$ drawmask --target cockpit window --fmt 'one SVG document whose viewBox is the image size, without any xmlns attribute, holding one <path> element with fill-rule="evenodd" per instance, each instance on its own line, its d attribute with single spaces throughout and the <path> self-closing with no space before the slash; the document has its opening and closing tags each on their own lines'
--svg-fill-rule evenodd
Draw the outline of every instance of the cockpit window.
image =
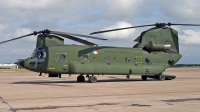
<svg viewBox="0 0 200 112">
<path fill-rule="evenodd" d="M 32 55 L 32 57 L 42 58 L 46 58 L 46 54 L 45 50 L 36 50 L 38 51 L 34 51 Z"/>
<path fill-rule="evenodd" d="M 36 51 L 34 51 L 31 56 L 31 57 L 35 57 L 35 55 Z"/>
<path fill-rule="evenodd" d="M 45 58 L 46 56 L 46 52 L 45 51 L 41 51 L 39 54 L 39 58 Z"/>
</svg>

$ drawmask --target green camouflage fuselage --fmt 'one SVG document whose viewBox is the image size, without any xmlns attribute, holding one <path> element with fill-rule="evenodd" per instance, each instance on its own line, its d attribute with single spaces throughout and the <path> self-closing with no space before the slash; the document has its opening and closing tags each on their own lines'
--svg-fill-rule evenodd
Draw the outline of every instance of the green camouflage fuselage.
<svg viewBox="0 0 200 112">
<path fill-rule="evenodd" d="M 36 57 L 25 61 L 25 68 L 37 72 L 49 73 L 64 74 L 111 74 L 115 75 L 120 74 L 125 74 L 152 75 L 162 73 L 166 68 L 170 66 L 169 60 L 174 60 L 175 64 L 181 57 L 181 55 L 175 52 L 162 52 L 158 51 L 152 52 L 148 52 L 140 48 L 126 48 L 118 47 L 90 46 L 68 45 L 59 45 L 55 46 L 45 47 L 46 55 L 45 59 Z M 32 62 L 36 62 L 34 66 L 30 68 L 29 63 Z M 65 57 L 64 59 L 62 58 L 63 54 Z M 149 57 L 149 61 L 145 60 Z M 128 56 L 129 60 L 126 60 Z"/>
</svg>

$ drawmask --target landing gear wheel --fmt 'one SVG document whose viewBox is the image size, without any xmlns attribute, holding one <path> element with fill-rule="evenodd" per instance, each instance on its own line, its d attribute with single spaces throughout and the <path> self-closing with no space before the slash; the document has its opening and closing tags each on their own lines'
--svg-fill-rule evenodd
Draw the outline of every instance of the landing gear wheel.
<svg viewBox="0 0 200 112">
<path fill-rule="evenodd" d="M 130 75 L 127 75 L 126 78 L 129 79 L 130 77 Z"/>
<path fill-rule="evenodd" d="M 58 77 L 61 78 L 61 74 L 58 74 Z"/>
<path fill-rule="evenodd" d="M 141 76 L 142 80 L 147 80 L 147 76 Z"/>
<path fill-rule="evenodd" d="M 92 83 L 96 83 L 97 81 L 97 77 L 95 76 L 90 76 L 89 78 L 89 82 Z"/>
<path fill-rule="evenodd" d="M 85 82 L 85 77 L 83 75 L 79 75 L 77 78 L 77 82 Z"/>
<path fill-rule="evenodd" d="M 159 80 L 162 81 L 166 79 L 165 75 L 164 74 L 160 74 L 158 77 Z"/>
</svg>

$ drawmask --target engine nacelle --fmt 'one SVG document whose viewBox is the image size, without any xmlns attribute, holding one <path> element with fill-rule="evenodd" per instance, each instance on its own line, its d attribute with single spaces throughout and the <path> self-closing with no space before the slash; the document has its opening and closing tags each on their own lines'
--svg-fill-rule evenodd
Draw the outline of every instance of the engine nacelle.
<svg viewBox="0 0 200 112">
<path fill-rule="evenodd" d="M 152 52 L 153 51 L 157 51 L 166 50 L 170 50 L 171 49 L 171 45 L 169 44 L 162 44 L 152 43 L 152 41 L 149 41 L 145 46 L 146 49 Z"/>
</svg>

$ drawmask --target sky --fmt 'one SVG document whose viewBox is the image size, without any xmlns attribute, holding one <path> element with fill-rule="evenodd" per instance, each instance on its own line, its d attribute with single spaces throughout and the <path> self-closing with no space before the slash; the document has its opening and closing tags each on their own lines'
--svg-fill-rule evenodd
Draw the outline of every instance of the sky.
<svg viewBox="0 0 200 112">
<path fill-rule="evenodd" d="M 34 31 L 38 31 L 46 29 L 54 31 L 58 31 L 74 33 L 87 35 L 92 32 L 116 28 L 135 26 L 140 25 L 153 24 L 158 22 L 161 23 L 165 23 L 172 22 L 170 23 L 196 24 L 200 24 L 200 1 L 198 0 L 125 0 L 0 0 L 0 42 L 6 40 L 31 33 Z M 179 32 L 179 47 L 182 57 L 178 64 L 200 64 L 200 27 L 190 26 L 170 26 Z M 24 59 L 31 56 L 32 53 L 36 46 L 36 35 L 28 37 L 0 45 L 0 63 L 13 63 L 17 61 L 17 59 Z M 145 27 L 108 33 L 93 35 L 94 36 L 108 39 L 107 41 L 82 38 L 100 45 L 105 46 L 131 47 L 136 44 L 133 40 L 139 36 L 141 32 L 147 30 L 152 27 Z M 72 44 L 81 45 L 81 44 L 71 40 L 65 39 L 65 44 Z"/>
</svg>

